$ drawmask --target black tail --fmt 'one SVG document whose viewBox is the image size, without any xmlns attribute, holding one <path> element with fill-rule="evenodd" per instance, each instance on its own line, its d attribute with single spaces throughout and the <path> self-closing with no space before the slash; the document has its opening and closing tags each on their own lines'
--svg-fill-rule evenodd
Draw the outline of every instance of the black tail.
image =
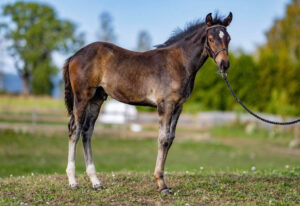
<svg viewBox="0 0 300 206">
<path fill-rule="evenodd" d="M 68 114 L 71 115 L 72 115 L 73 111 L 74 97 L 70 81 L 69 74 L 69 63 L 72 58 L 73 57 L 71 57 L 66 60 L 66 61 L 63 68 L 63 74 L 65 86 L 65 104 L 67 108 Z"/>
</svg>

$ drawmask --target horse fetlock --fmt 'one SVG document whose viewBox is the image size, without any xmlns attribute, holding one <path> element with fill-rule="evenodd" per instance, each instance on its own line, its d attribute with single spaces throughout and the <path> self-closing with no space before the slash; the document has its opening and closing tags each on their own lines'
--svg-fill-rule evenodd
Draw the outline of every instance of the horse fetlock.
<svg viewBox="0 0 300 206">
<path fill-rule="evenodd" d="M 164 190 L 168 190 L 168 188 L 163 179 L 159 179 L 161 180 L 157 180 L 156 184 L 157 182 L 157 190 L 158 192 L 162 192 Z"/>
<path fill-rule="evenodd" d="M 73 175 L 75 175 L 75 163 L 73 162 L 68 162 L 67 169 L 66 167 L 66 172 L 68 176 Z"/>
<path fill-rule="evenodd" d="M 89 177 L 97 174 L 96 173 L 96 172 L 94 164 L 91 164 L 87 166 L 86 171 L 86 172 Z"/>
<path fill-rule="evenodd" d="M 72 189 L 78 189 L 78 185 L 75 181 L 75 183 L 70 183 L 69 185 L 70 189 L 74 190 Z"/>
<path fill-rule="evenodd" d="M 88 165 L 86 171 L 87 174 L 91 181 L 93 185 L 93 188 L 98 189 L 101 187 L 102 187 L 102 185 L 96 174 L 96 172 L 94 164 L 90 164 L 92 165 Z"/>
<path fill-rule="evenodd" d="M 103 188 L 102 184 L 100 183 L 98 184 L 93 184 L 93 189 L 98 190 L 102 190 Z"/>
<path fill-rule="evenodd" d="M 74 175 L 67 172 L 69 184 L 70 188 L 73 189 L 77 188 L 78 186 L 75 176 L 75 173 Z"/>
<path fill-rule="evenodd" d="M 70 188 L 73 189 L 74 189 L 78 188 L 78 185 L 74 174 L 74 177 L 73 175 L 69 175 L 67 172 L 68 176 L 68 179 Z"/>
<path fill-rule="evenodd" d="M 76 186 L 77 184 L 75 176 L 75 164 L 73 162 L 69 162 L 66 170 L 67 176 L 68 176 L 69 184 L 71 188 Z"/>
<path fill-rule="evenodd" d="M 159 191 L 162 195 L 174 194 L 173 193 L 169 188 L 168 188 L 166 188 Z"/>
</svg>

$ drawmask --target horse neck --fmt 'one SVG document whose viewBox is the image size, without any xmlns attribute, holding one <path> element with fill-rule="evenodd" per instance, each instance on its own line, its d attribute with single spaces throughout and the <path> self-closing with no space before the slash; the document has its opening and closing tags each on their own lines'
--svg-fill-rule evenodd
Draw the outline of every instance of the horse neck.
<svg viewBox="0 0 300 206">
<path fill-rule="evenodd" d="M 207 60 L 208 56 L 205 46 L 206 34 L 201 34 L 195 35 L 191 38 L 188 40 L 182 41 L 179 45 L 183 50 L 187 58 L 187 70 L 192 74 L 196 75 L 196 74 L 205 62 Z"/>
</svg>

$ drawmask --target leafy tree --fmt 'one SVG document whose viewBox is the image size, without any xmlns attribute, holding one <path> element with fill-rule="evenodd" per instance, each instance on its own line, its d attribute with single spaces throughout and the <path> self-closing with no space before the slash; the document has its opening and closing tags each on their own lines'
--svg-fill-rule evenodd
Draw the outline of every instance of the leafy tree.
<svg viewBox="0 0 300 206">
<path fill-rule="evenodd" d="M 259 86 L 265 98 L 264 101 L 268 102 L 270 100 L 269 104 L 264 105 L 265 110 L 269 112 L 278 113 L 283 115 L 292 114 L 300 114 L 299 106 L 300 102 L 299 75 L 300 77 L 300 0 L 292 0 L 290 4 L 287 5 L 285 15 L 282 19 L 277 19 L 271 29 L 266 33 L 267 43 L 259 49 L 259 62 L 258 60 L 259 68 L 260 82 Z M 277 104 L 280 104 L 278 101 L 281 100 L 281 105 L 289 109 L 282 109 L 273 106 L 274 104 L 275 98 L 278 98 Z"/>
<path fill-rule="evenodd" d="M 100 28 L 99 35 L 98 35 L 100 40 L 102 41 L 109 42 L 115 42 L 116 40 L 116 35 L 114 34 L 113 19 L 109 12 L 102 12 L 100 15 Z"/>
<path fill-rule="evenodd" d="M 29 2 L 29 3 L 20 1 L 13 4 L 8 4 L 4 7 L 3 14 L 5 17 L 9 17 L 11 23 L 6 24 L 6 38 L 12 43 L 9 46 L 10 53 L 14 59 L 15 65 L 16 68 L 23 81 L 23 93 L 28 95 L 31 91 L 35 94 L 50 94 L 52 88 L 51 77 L 56 74 L 58 70 L 51 59 L 54 52 L 69 52 L 77 48 L 83 44 L 83 38 L 82 34 L 75 35 L 75 31 L 76 27 L 72 22 L 59 19 L 53 8 L 45 4 Z"/>
<path fill-rule="evenodd" d="M 195 82 L 194 89 L 188 101 L 186 106 L 185 111 L 192 112 L 198 112 L 202 110 L 232 110 L 241 109 L 232 96 L 221 77 L 217 73 L 218 69 L 214 61 L 209 58 L 207 61 L 197 74 Z M 257 86 L 258 76 L 257 71 L 258 69 L 254 60 L 251 55 L 248 55 L 242 52 L 239 54 L 230 53 L 230 60 L 231 66 L 228 72 L 228 78 L 233 88 L 239 97 L 245 102 L 250 105 L 255 105 L 257 100 Z"/>
<path fill-rule="evenodd" d="M 146 51 L 151 49 L 152 41 L 150 34 L 145 30 L 141 31 L 138 34 L 137 42 L 137 46 L 136 50 L 141 52 Z"/>
</svg>

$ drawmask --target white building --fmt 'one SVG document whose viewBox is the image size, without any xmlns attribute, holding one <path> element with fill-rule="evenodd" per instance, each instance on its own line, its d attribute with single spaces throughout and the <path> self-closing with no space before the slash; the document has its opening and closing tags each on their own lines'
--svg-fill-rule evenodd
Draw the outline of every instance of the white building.
<svg viewBox="0 0 300 206">
<path fill-rule="evenodd" d="M 111 101 L 107 101 L 105 105 L 104 104 L 103 113 L 100 115 L 99 120 L 100 122 L 108 124 L 123 124 L 130 121 L 135 120 L 137 119 L 138 115 L 137 109 L 134 106 L 122 103 L 118 101 L 114 100 L 109 100 Z"/>
</svg>

